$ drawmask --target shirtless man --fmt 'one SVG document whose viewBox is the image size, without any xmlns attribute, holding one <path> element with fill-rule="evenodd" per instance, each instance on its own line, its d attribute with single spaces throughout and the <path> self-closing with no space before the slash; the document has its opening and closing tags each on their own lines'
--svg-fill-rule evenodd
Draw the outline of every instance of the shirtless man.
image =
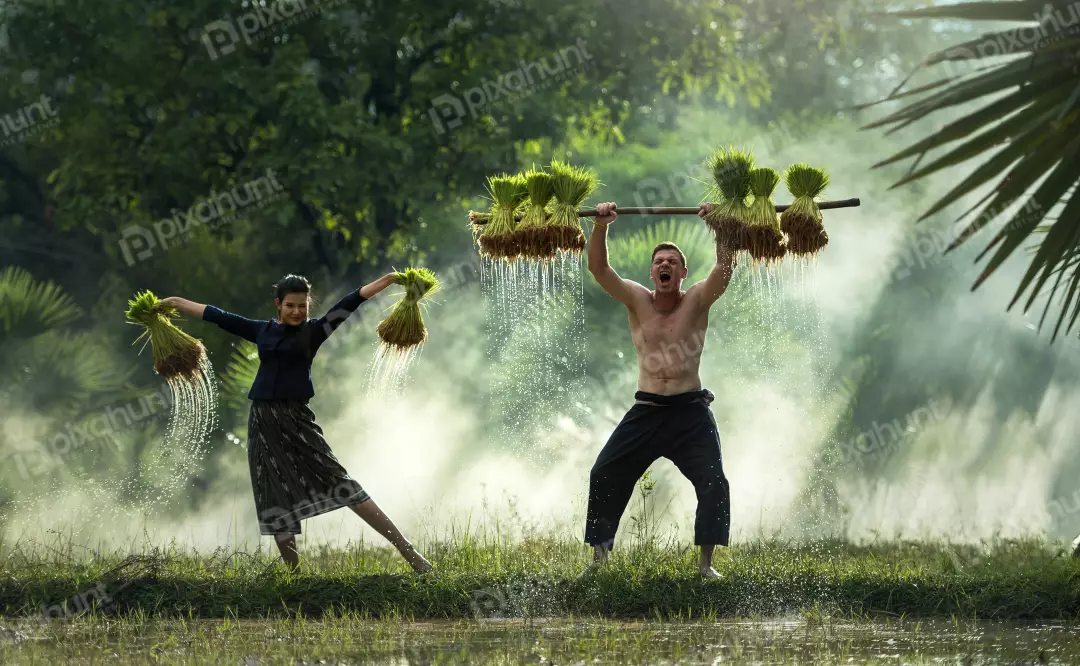
<svg viewBox="0 0 1080 666">
<path fill-rule="evenodd" d="M 620 277 L 608 264 L 607 226 L 617 218 L 615 203 L 599 203 L 588 248 L 588 269 L 607 293 L 627 307 L 632 337 L 638 353 L 639 381 L 635 402 L 613 433 L 592 467 L 585 541 L 594 547 L 594 561 L 587 572 L 605 562 L 612 547 L 618 524 L 640 476 L 661 456 L 669 458 L 695 486 L 698 502 L 695 525 L 695 544 L 700 545 L 699 572 L 705 578 L 720 578 L 712 564 L 714 545 L 728 546 L 730 523 L 729 486 L 722 469 L 718 430 L 709 406 L 714 395 L 700 386 L 699 367 L 711 305 L 725 292 L 734 268 L 734 253 L 722 243 L 717 243 L 717 261 L 707 278 L 683 292 L 681 286 L 688 273 L 683 253 L 672 243 L 662 243 L 655 248 L 650 273 L 655 290 Z M 713 204 L 702 204 L 699 216 L 704 217 Z"/>
</svg>

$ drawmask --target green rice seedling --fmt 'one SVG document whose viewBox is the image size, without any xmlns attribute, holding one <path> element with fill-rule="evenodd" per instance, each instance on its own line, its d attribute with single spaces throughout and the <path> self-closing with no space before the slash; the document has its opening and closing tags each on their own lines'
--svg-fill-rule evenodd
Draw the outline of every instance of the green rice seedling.
<svg viewBox="0 0 1080 666">
<path fill-rule="evenodd" d="M 547 233 L 554 237 L 555 245 L 559 251 L 580 255 L 585 249 L 586 240 L 579 221 L 578 210 L 587 197 L 601 184 L 592 170 L 576 166 L 557 160 L 553 160 L 550 167 L 553 177 L 553 192 L 554 202 L 547 226 Z"/>
<path fill-rule="evenodd" d="M 780 228 L 787 236 L 787 245 L 791 253 L 802 256 L 813 256 L 827 244 L 829 239 L 822 222 L 822 213 L 815 200 L 829 184 L 829 177 L 824 170 L 804 163 L 797 163 L 788 167 L 785 174 L 785 183 L 793 198 L 793 204 L 780 215 Z"/>
<path fill-rule="evenodd" d="M 521 174 L 513 175 L 503 174 L 488 178 L 487 187 L 492 203 L 489 220 L 478 239 L 482 254 L 495 259 L 512 260 L 518 256 L 519 251 L 514 233 L 516 226 L 515 214 L 527 195 L 525 179 Z"/>
<path fill-rule="evenodd" d="M 754 200 L 750 207 L 750 216 L 747 227 L 749 239 L 747 251 L 755 261 L 767 264 L 781 260 L 787 252 L 772 198 L 772 194 L 781 176 L 773 169 L 764 167 L 753 169 L 750 173 L 750 185 Z"/>
<path fill-rule="evenodd" d="M 548 231 L 548 207 L 554 196 L 555 178 L 551 173 L 533 168 L 524 174 L 528 196 L 526 200 L 521 221 L 515 233 L 515 237 L 522 257 L 536 261 L 549 260 L 556 258 L 558 248 L 556 235 Z"/>
<path fill-rule="evenodd" d="M 427 336 L 419 302 L 439 290 L 440 284 L 436 274 L 425 268 L 410 268 L 404 271 L 394 273 L 394 283 L 404 287 L 404 294 L 401 299 L 393 308 L 390 313 L 377 327 L 377 333 L 384 344 L 401 351 L 407 351 L 423 344 Z"/>
<path fill-rule="evenodd" d="M 754 167 L 754 159 L 750 152 L 730 147 L 717 149 L 707 160 L 706 164 L 716 184 L 711 187 L 709 197 L 717 203 L 705 218 L 706 225 L 720 238 L 726 239 L 729 246 L 736 250 L 748 250 L 750 239 L 747 228 L 750 212 L 747 202 L 750 192 L 750 173 Z"/>
<path fill-rule="evenodd" d="M 128 323 L 140 326 L 144 329 L 135 342 L 144 339 L 151 345 L 155 372 L 169 380 L 187 380 L 199 377 L 207 360 L 206 351 L 201 342 L 178 328 L 171 321 L 179 315 L 175 308 L 164 304 L 149 290 L 137 293 L 134 299 L 128 301 L 129 308 L 125 314 Z"/>
</svg>

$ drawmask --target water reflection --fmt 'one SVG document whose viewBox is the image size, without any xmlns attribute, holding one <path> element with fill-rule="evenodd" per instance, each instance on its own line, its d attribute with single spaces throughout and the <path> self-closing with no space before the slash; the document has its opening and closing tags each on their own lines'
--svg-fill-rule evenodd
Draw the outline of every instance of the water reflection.
<svg viewBox="0 0 1080 666">
<path fill-rule="evenodd" d="M 106 657 L 110 663 L 224 663 L 261 664 L 364 663 L 409 666 L 468 663 L 487 666 L 518 664 L 844 664 L 1080 664 L 1080 627 L 1057 623 L 1026 624 L 961 621 L 882 620 L 855 622 L 808 616 L 764 621 L 681 622 L 580 620 L 506 620 L 407 622 L 335 618 L 327 620 L 235 621 L 163 621 L 103 620 L 47 625 L 25 621 L 0 628 L 0 663 L 92 663 Z"/>
</svg>

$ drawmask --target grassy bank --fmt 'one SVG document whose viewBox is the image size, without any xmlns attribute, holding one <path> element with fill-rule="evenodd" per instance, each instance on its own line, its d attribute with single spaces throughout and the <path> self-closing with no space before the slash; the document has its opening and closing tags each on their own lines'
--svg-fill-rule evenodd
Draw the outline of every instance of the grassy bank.
<svg viewBox="0 0 1080 666">
<path fill-rule="evenodd" d="M 777 542 L 738 544 L 716 560 L 723 580 L 706 582 L 696 577 L 696 549 L 689 546 L 641 546 L 617 552 L 607 567 L 586 580 L 576 580 L 589 555 L 582 543 L 540 539 L 510 543 L 461 538 L 452 543 L 432 544 L 425 548 L 437 571 L 420 577 L 409 572 L 394 551 L 367 547 L 306 552 L 301 572 L 288 573 L 270 552 L 199 555 L 174 549 L 138 554 L 82 554 L 74 547 L 58 548 L 24 544 L 4 548 L 0 573 L 0 615 L 28 617 L 139 612 L 159 616 L 215 618 L 317 617 L 331 610 L 373 617 L 435 618 L 601 616 L 615 618 L 676 618 L 777 616 L 813 609 L 833 615 L 878 615 L 1009 619 L 1074 618 L 1080 615 L 1080 563 L 1068 558 L 1064 548 L 1033 541 L 1004 541 L 979 547 L 929 543 L 820 543 L 796 546 Z"/>
</svg>

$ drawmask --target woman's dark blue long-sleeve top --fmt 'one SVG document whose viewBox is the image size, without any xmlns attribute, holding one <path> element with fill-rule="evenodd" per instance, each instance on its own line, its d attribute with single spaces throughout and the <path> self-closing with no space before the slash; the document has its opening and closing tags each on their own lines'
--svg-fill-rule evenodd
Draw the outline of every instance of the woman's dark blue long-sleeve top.
<svg viewBox="0 0 1080 666">
<path fill-rule="evenodd" d="M 366 300 L 357 289 L 345 296 L 322 317 L 308 320 L 299 326 L 283 324 L 275 320 L 251 320 L 209 305 L 204 308 L 203 319 L 256 344 L 260 360 L 258 372 L 247 398 L 253 400 L 308 400 L 315 395 L 310 372 L 312 361 L 319 348 L 333 331 L 339 326 Z"/>
</svg>

